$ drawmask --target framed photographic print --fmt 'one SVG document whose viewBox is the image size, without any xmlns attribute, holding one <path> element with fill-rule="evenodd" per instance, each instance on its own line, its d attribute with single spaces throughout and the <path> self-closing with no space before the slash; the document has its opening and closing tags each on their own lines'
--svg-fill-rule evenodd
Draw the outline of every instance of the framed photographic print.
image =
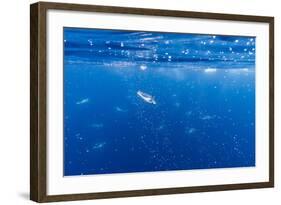
<svg viewBox="0 0 281 205">
<path fill-rule="evenodd" d="M 32 201 L 43 202 L 184 193 L 242 189 L 274 187 L 274 18 L 270 17 L 134 8 L 129 8 L 40 2 L 31 5 L 30 33 L 31 37 L 30 57 L 31 67 L 31 137 L 30 196 Z"/>
</svg>

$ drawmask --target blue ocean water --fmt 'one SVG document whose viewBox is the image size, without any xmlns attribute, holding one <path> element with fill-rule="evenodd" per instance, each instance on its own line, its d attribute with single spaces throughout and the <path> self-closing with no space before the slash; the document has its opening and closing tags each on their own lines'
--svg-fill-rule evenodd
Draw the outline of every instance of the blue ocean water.
<svg viewBox="0 0 281 205">
<path fill-rule="evenodd" d="M 244 167 L 255 166 L 255 37 L 169 33 L 159 32 L 131 31 L 92 29 L 64 28 L 64 176 L 100 174 L 162 171 L 219 168 Z"/>
</svg>

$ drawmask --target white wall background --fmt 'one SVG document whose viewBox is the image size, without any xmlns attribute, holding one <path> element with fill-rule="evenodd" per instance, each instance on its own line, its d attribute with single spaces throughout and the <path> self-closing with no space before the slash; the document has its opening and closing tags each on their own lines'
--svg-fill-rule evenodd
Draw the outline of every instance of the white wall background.
<svg viewBox="0 0 281 205">
<path fill-rule="evenodd" d="M 29 196 L 29 4 L 36 1 L 18 0 L 1 1 L 0 14 L 0 21 L 1 25 L 0 36 L 0 137 L 0 187 L 1 193 L 0 200 L 0 204 L 17 204 L 24 205 L 33 203 L 28 200 Z M 228 13 L 275 16 L 275 122 L 276 130 L 275 128 L 276 182 L 276 187 L 272 189 L 246 190 L 217 192 L 161 196 L 128 198 L 118 199 L 111 199 L 92 201 L 66 202 L 70 204 L 90 204 L 95 203 L 98 205 L 121 204 L 160 204 L 164 205 L 177 204 L 214 204 L 218 205 L 247 204 L 276 204 L 281 195 L 281 180 L 279 176 L 281 166 L 280 162 L 281 150 L 279 136 L 281 133 L 281 126 L 279 126 L 281 111 L 279 106 L 281 103 L 281 73 L 279 69 L 281 61 L 280 49 L 281 19 L 280 5 L 278 0 L 178 0 L 79 0 L 58 0 L 61 2 L 69 2 L 108 5 L 180 10 L 201 11 Z"/>
</svg>

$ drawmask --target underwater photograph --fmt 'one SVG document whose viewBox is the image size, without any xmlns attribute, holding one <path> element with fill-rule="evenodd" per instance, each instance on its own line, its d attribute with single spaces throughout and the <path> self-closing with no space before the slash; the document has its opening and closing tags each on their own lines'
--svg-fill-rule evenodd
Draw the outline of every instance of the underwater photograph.
<svg viewBox="0 0 281 205">
<path fill-rule="evenodd" d="M 63 82 L 63 113 L 64 176 L 111 174 L 208 169 L 252 167 L 256 166 L 255 155 L 255 80 L 256 38 L 252 36 L 234 36 L 211 34 L 198 34 L 144 31 L 138 31 L 64 27 L 63 34 L 64 55 Z"/>
</svg>

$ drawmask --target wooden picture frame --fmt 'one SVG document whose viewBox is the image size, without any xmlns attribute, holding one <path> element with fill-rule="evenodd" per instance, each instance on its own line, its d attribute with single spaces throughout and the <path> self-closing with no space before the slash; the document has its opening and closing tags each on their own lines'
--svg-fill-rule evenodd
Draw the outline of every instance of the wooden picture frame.
<svg viewBox="0 0 281 205">
<path fill-rule="evenodd" d="M 76 200 L 97 199 L 105 198 L 124 197 L 187 193 L 216 191 L 274 187 L 274 17 L 226 14 L 180 11 L 134 8 L 115 7 L 77 4 L 38 2 L 30 6 L 30 199 L 37 202 L 46 202 Z M 176 17 L 182 19 L 190 18 L 194 19 L 242 22 L 262 23 L 268 25 L 269 42 L 267 42 L 269 54 L 268 59 L 269 59 L 268 70 L 269 76 L 267 88 L 269 95 L 268 104 L 269 108 L 268 125 L 269 131 L 268 136 L 263 136 L 268 139 L 268 143 L 268 180 L 263 181 L 229 184 L 221 184 L 197 186 L 173 187 L 117 191 L 113 191 L 86 193 L 80 193 L 49 195 L 47 191 L 48 181 L 47 160 L 47 138 L 48 128 L 47 124 L 48 108 L 48 103 L 47 99 L 48 91 L 47 78 L 48 74 L 47 63 L 47 12 L 50 10 L 62 11 L 66 12 L 73 11 L 91 13 L 91 12 L 130 15 L 166 17 Z"/>
</svg>

